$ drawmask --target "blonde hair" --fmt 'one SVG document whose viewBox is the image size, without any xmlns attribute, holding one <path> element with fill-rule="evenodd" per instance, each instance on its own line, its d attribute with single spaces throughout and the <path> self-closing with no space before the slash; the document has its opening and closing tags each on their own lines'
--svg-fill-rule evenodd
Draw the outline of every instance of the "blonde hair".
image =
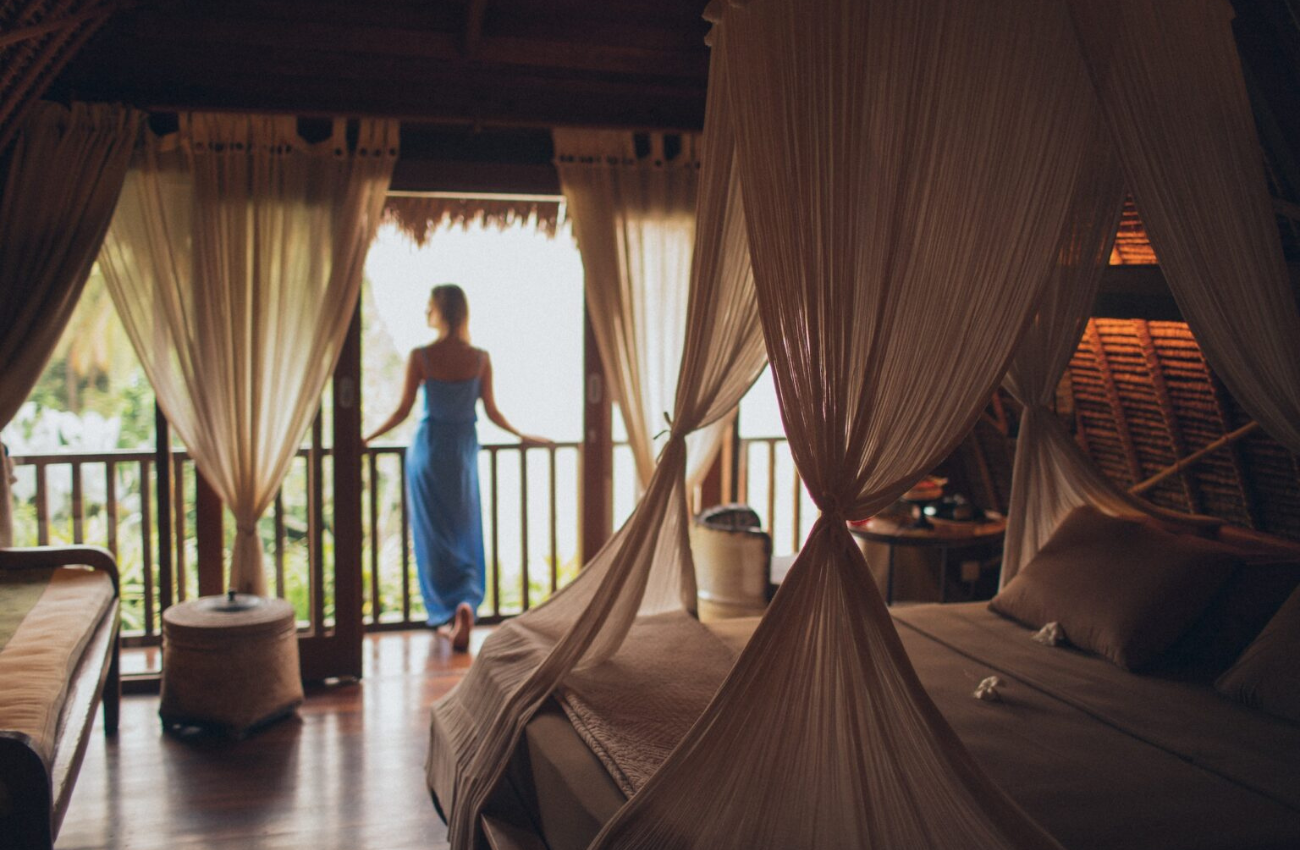
<svg viewBox="0 0 1300 850">
<path fill-rule="evenodd" d="M 469 310 L 467 299 L 463 290 L 457 284 L 445 283 L 435 286 L 432 290 L 430 300 L 436 308 L 446 325 L 448 336 L 456 337 L 465 342 L 469 342 L 468 323 Z"/>
</svg>

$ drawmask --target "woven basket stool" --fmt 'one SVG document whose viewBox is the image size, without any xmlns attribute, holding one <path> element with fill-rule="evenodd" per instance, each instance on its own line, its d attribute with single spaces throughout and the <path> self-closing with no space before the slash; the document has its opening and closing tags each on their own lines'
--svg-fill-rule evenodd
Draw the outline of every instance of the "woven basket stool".
<svg viewBox="0 0 1300 850">
<path fill-rule="evenodd" d="M 303 700 L 295 617 L 292 605 L 283 600 L 232 593 L 226 596 L 203 597 L 174 605 L 162 614 L 163 660 L 160 714 L 164 728 L 199 727 L 241 738 L 257 728 L 293 713 Z"/>
</svg>

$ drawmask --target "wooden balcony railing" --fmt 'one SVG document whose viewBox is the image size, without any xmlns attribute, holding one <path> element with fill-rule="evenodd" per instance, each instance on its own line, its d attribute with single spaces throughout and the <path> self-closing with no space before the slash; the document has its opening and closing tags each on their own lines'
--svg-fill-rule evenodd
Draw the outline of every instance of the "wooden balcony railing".
<svg viewBox="0 0 1300 850">
<path fill-rule="evenodd" d="M 794 465 L 786 437 L 740 438 L 734 487 L 736 491 L 728 497 L 734 501 L 749 504 L 760 516 L 773 541 L 774 555 L 797 553 L 814 520 L 817 512 Z"/>
<path fill-rule="evenodd" d="M 28 495 L 16 501 L 15 545 L 82 543 L 104 545 L 118 558 L 123 582 L 124 643 L 128 646 L 157 646 L 162 609 L 199 594 L 198 529 L 202 498 L 193 461 L 184 450 L 170 452 L 168 509 L 158 510 L 157 455 L 151 451 L 116 451 L 16 456 L 17 491 Z M 485 622 L 496 622 L 540 604 L 578 571 L 580 444 L 571 442 L 524 450 L 513 444 L 484 445 L 480 457 L 488 593 L 480 612 Z M 332 577 L 333 513 L 329 486 L 332 458 L 328 448 L 304 448 L 260 526 L 272 592 L 295 603 L 302 629 L 331 628 L 334 616 Z M 405 475 L 405 445 L 368 446 L 363 457 L 363 620 L 370 631 L 407 628 L 425 623 L 412 544 Z M 777 554 L 796 551 L 816 515 L 794 467 L 784 438 L 741 439 L 732 499 L 753 504 L 772 534 Z M 223 522 L 223 549 L 227 550 L 233 522 Z"/>
<path fill-rule="evenodd" d="M 149 450 L 14 456 L 17 492 L 30 494 L 15 501 L 15 545 L 82 543 L 104 545 L 118 558 L 123 584 L 124 643 L 128 646 L 156 646 L 160 641 L 160 612 L 173 603 L 199 594 L 197 526 L 202 502 L 193 461 L 184 450 L 170 453 L 169 510 L 158 511 L 157 455 Z M 491 623 L 540 603 L 577 572 L 579 443 L 563 443 L 524 450 L 517 445 L 483 445 L 481 471 L 488 593 L 482 612 Z M 333 541 L 333 514 L 330 503 L 331 451 L 304 448 L 259 528 L 267 555 L 268 581 L 274 594 L 295 603 L 301 629 L 331 628 L 335 615 L 331 571 L 326 569 Z M 407 628 L 425 623 L 412 549 L 406 495 L 405 446 L 368 446 L 363 459 L 363 544 L 364 620 L 368 629 Z M 222 523 L 226 551 L 234 523 Z M 569 509 L 557 499 L 560 493 L 573 493 Z M 517 491 L 517 502 L 504 502 Z"/>
</svg>

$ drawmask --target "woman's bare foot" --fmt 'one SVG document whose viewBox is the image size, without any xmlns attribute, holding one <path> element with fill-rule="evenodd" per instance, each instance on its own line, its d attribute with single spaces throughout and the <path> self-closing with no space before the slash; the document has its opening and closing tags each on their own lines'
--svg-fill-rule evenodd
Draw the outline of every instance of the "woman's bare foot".
<svg viewBox="0 0 1300 850">
<path fill-rule="evenodd" d="M 457 607 L 453 622 L 452 637 L 452 646 L 454 650 L 463 652 L 468 650 L 474 619 L 474 612 L 470 605 L 462 602 Z"/>
</svg>

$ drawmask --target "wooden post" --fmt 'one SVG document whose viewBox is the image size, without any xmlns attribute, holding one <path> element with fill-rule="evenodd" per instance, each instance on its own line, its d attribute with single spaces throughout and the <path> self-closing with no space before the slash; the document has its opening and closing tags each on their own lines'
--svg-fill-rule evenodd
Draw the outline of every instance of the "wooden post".
<svg viewBox="0 0 1300 850">
<path fill-rule="evenodd" d="M 155 461 L 158 547 L 159 593 L 159 611 L 165 611 L 175 600 L 175 590 L 173 580 L 173 548 L 174 534 L 171 511 L 172 504 L 170 426 L 161 408 L 155 402 Z M 142 482 L 142 490 L 148 483 Z"/>
<path fill-rule="evenodd" d="M 337 670 L 333 675 L 361 677 L 364 632 L 362 560 L 363 556 L 362 501 L 362 456 L 360 388 L 361 374 L 361 319 L 359 303 L 355 310 L 333 377 L 333 480 L 335 631 L 338 645 Z"/>
<path fill-rule="evenodd" d="M 600 550 L 612 532 L 612 479 L 613 463 L 611 405 L 603 366 L 589 314 L 584 310 L 584 405 L 583 422 L 584 434 L 581 458 L 581 486 L 579 495 L 581 510 L 581 559 L 584 564 Z"/>
<path fill-rule="evenodd" d="M 226 586 L 224 567 L 224 504 L 196 465 L 195 470 L 196 513 L 196 541 L 199 594 L 203 596 L 219 595 L 225 592 Z"/>
</svg>

